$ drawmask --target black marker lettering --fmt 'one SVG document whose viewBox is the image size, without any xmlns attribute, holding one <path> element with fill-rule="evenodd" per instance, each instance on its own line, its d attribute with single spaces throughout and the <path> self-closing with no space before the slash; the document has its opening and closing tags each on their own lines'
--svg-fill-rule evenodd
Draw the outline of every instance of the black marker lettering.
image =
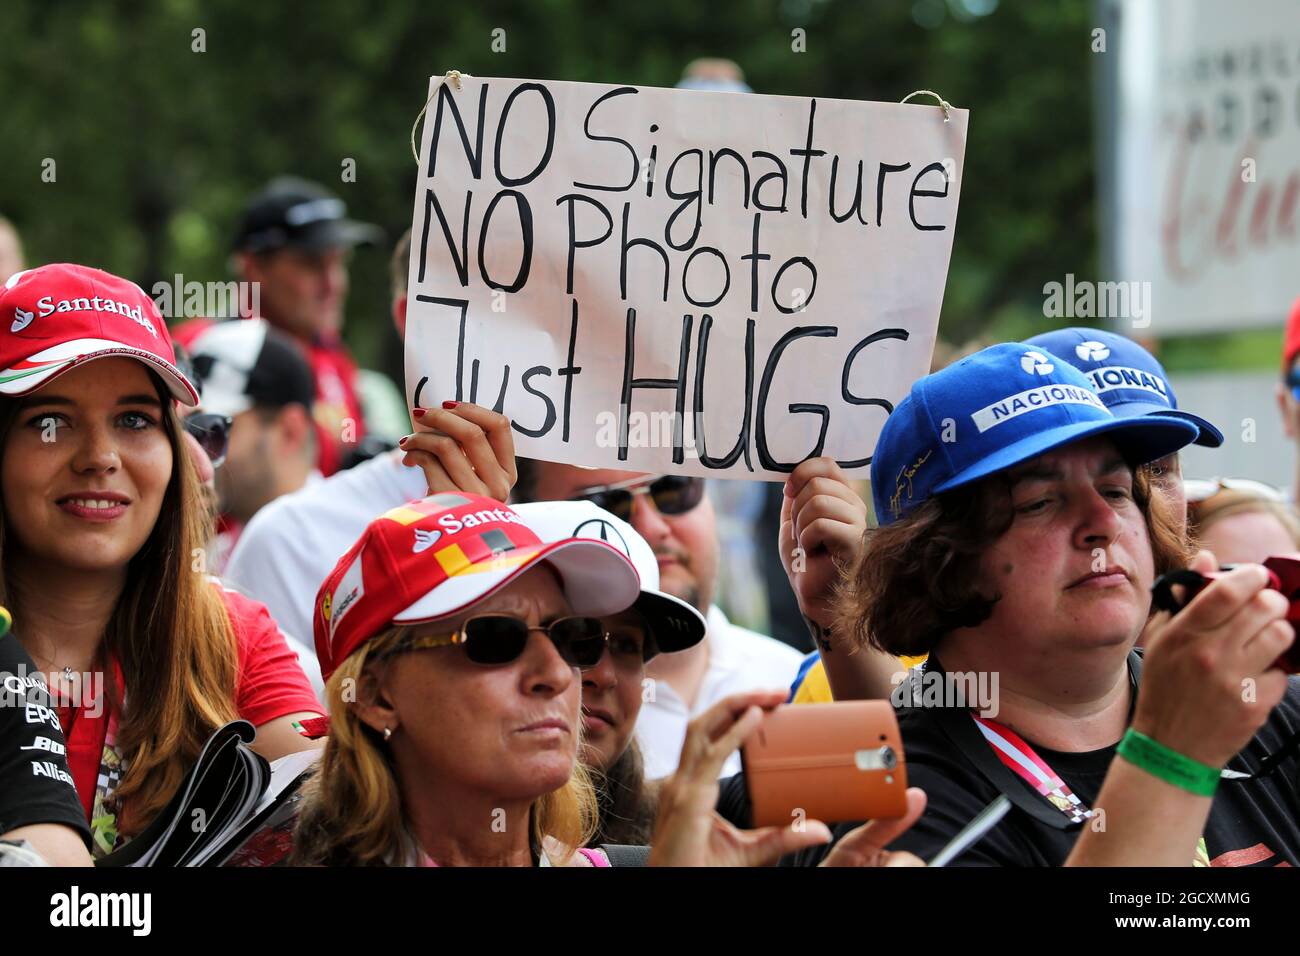
<svg viewBox="0 0 1300 956">
<path fill-rule="evenodd" d="M 862 398 L 851 393 L 849 389 L 849 380 L 854 362 L 858 354 L 866 347 L 878 341 L 893 339 L 906 341 L 910 333 L 904 329 L 885 329 L 871 334 L 855 345 L 846 358 L 843 368 L 841 384 L 841 393 L 844 401 L 850 404 L 876 406 L 884 408 L 887 415 L 893 413 L 894 405 L 883 398 Z M 843 468 L 856 468 L 870 465 L 873 456 L 868 456 L 862 459 L 836 462 Z"/>
<path fill-rule="evenodd" d="M 512 293 L 517 291 L 525 285 L 530 272 L 533 237 L 531 208 L 526 197 L 514 190 L 503 190 L 494 197 L 485 211 L 480 233 L 478 249 L 479 271 L 484 282 L 490 287 Z M 509 285 L 503 285 L 488 275 L 485 260 L 485 249 L 488 232 L 493 213 L 499 201 L 507 196 L 515 200 L 519 219 L 522 247 L 521 260 L 515 280 Z"/>
<path fill-rule="evenodd" d="M 801 214 L 803 218 L 807 219 L 807 207 L 809 168 L 811 158 L 825 155 L 825 150 L 816 150 L 812 148 L 814 133 L 816 102 L 814 98 L 810 104 L 805 148 L 799 149 L 792 149 L 788 152 L 793 156 L 803 156 L 801 200 Z"/>
<path fill-rule="evenodd" d="M 901 165 L 894 165 L 881 162 L 878 170 L 876 216 L 876 224 L 883 227 L 884 182 L 888 172 L 900 172 L 910 168 L 911 163 L 905 163 Z"/>
<path fill-rule="evenodd" d="M 566 194 L 555 201 L 558 206 L 567 202 L 568 242 L 566 282 L 566 292 L 572 295 L 574 291 L 574 266 L 576 249 L 597 246 L 612 235 L 612 217 L 607 209 L 595 199 L 578 194 Z M 576 221 L 575 206 L 576 202 L 583 202 L 595 207 L 606 219 L 606 232 L 598 238 L 578 240 L 576 236 Z"/>
<path fill-rule="evenodd" d="M 524 83 L 514 89 L 507 98 L 503 106 L 498 123 L 494 149 L 494 164 L 497 178 L 501 185 L 509 187 L 525 185 L 536 179 L 548 164 L 552 155 L 555 140 L 556 122 L 555 105 L 550 91 L 543 85 L 536 83 Z M 504 175 L 501 168 L 501 150 L 503 137 L 508 115 L 517 96 L 528 91 L 535 91 L 541 95 L 547 114 L 547 128 L 545 144 L 542 154 L 537 163 L 531 171 L 518 178 L 514 178 Z"/>
<path fill-rule="evenodd" d="M 690 335 L 693 324 L 693 315 L 687 314 L 683 315 L 678 374 L 676 379 L 634 379 L 636 312 L 635 308 L 629 308 L 627 312 L 625 342 L 624 373 L 620 398 L 618 459 L 626 462 L 628 447 L 629 415 L 633 390 L 640 388 L 651 389 L 672 389 L 676 394 L 673 439 L 673 464 L 681 464 L 684 460 L 683 433 L 683 419 L 686 396 L 686 381 L 690 351 Z"/>
<path fill-rule="evenodd" d="M 915 210 L 915 200 L 917 196 L 943 198 L 948 196 L 949 182 L 946 170 L 941 163 L 932 163 L 919 171 L 913 182 L 909 197 L 909 214 L 913 225 L 917 230 L 928 231 L 942 231 L 947 227 L 943 224 L 929 225 L 924 225 L 917 221 Z M 943 191 L 927 190 L 918 190 L 917 186 L 920 179 L 928 173 L 936 171 L 943 175 Z"/>
<path fill-rule="evenodd" d="M 466 332 L 468 300 L 436 297 L 422 294 L 416 294 L 416 301 L 437 305 L 448 306 L 459 309 L 459 322 L 457 344 L 457 353 L 455 379 L 455 401 L 463 401 L 463 375 L 464 351 Z"/>
<path fill-rule="evenodd" d="M 760 214 L 755 212 L 753 222 L 751 252 L 740 257 L 742 261 L 751 260 L 751 297 L 749 310 L 756 313 L 759 309 L 758 300 L 758 263 L 762 260 L 771 260 L 771 254 L 759 254 Z"/>
<path fill-rule="evenodd" d="M 620 264 L 620 291 L 622 300 L 627 301 L 627 274 L 628 252 L 634 246 L 642 245 L 654 250 L 661 257 L 663 264 L 663 287 L 662 300 L 666 302 L 668 298 L 669 274 L 669 260 L 665 250 L 651 239 L 645 238 L 638 238 L 628 241 L 628 225 L 631 202 L 626 202 L 623 207 Z"/>
<path fill-rule="evenodd" d="M 780 338 L 769 354 L 759 386 L 756 435 L 756 446 L 761 466 L 767 470 L 791 473 L 799 462 L 779 462 L 773 458 L 768 448 L 766 428 L 766 412 L 767 400 L 776 368 L 784 352 L 793 341 L 803 337 L 836 337 L 838 329 L 828 326 L 794 327 Z M 821 415 L 821 425 L 816 445 L 803 459 L 819 456 L 823 448 L 829 420 L 829 410 L 825 405 L 804 403 L 789 404 L 788 409 L 792 414 L 810 412 Z"/>
<path fill-rule="evenodd" d="M 548 377 L 553 373 L 547 366 L 534 366 L 526 371 L 521 378 L 522 387 L 528 392 L 542 399 L 546 406 L 546 416 L 541 426 L 535 430 L 526 428 L 520 425 L 517 420 L 511 420 L 511 426 L 524 435 L 535 438 L 544 436 L 549 433 L 556 420 L 556 411 L 554 403 L 548 395 L 531 387 L 530 382 L 533 377 L 540 374 Z"/>
<path fill-rule="evenodd" d="M 709 338 L 714 318 L 706 313 L 702 316 L 697 342 L 696 367 L 693 406 L 695 433 L 700 463 L 707 468 L 716 469 L 730 468 L 743 453 L 747 470 L 753 471 L 749 449 L 753 391 L 755 319 L 749 318 L 746 323 L 745 354 L 744 412 L 738 438 L 731 450 L 721 457 L 713 457 L 707 453 L 705 439 L 704 404 L 705 371 Z"/>
<path fill-rule="evenodd" d="M 584 119 L 583 128 L 584 135 L 594 142 L 611 142 L 621 144 L 630 153 L 632 168 L 630 179 L 625 185 L 615 186 L 576 182 L 572 184 L 577 188 L 607 191 L 624 191 L 633 187 L 640 171 L 639 159 L 635 150 L 630 143 L 616 136 L 602 136 L 593 134 L 590 130 L 590 122 L 592 115 L 600 104 L 614 97 L 624 95 L 635 95 L 638 91 L 632 87 L 619 87 L 604 94 L 593 103 Z"/>
<path fill-rule="evenodd" d="M 476 137 L 476 144 L 471 150 L 468 134 L 454 96 L 448 84 L 444 83 L 438 90 L 435 117 L 429 154 L 428 177 L 433 178 L 436 174 L 436 165 L 444 105 L 449 105 L 451 114 L 455 122 L 474 180 L 481 180 L 481 167 L 486 103 L 489 84 L 484 83 L 480 90 L 478 109 L 478 123 Z"/>
</svg>

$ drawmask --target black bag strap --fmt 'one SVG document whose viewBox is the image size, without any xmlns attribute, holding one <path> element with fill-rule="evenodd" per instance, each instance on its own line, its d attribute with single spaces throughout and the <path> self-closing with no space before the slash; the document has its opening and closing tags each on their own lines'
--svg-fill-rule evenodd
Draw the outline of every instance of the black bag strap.
<svg viewBox="0 0 1300 956">
<path fill-rule="evenodd" d="M 642 846 L 611 844 L 600 844 L 598 848 L 603 851 L 613 867 L 644 867 L 648 865 L 648 860 L 651 848 L 647 846 Z"/>
</svg>

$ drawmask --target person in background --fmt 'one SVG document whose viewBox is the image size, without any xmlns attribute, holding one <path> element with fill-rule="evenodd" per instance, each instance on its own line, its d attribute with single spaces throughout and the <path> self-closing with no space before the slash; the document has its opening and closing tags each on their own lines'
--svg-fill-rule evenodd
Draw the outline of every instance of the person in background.
<svg viewBox="0 0 1300 956">
<path fill-rule="evenodd" d="M 549 543 L 576 537 L 596 538 L 616 548 L 631 560 L 640 577 L 641 593 L 631 607 L 616 616 L 604 618 L 609 646 L 597 664 L 582 673 L 583 749 L 579 757 L 592 773 L 598 805 L 597 829 L 591 844 L 648 844 L 652 832 L 657 804 L 657 787 L 645 781 L 644 762 L 633 732 L 642 709 L 646 665 L 660 655 L 685 651 L 705 639 L 706 619 L 695 607 L 660 589 L 659 568 L 651 547 L 631 525 L 588 501 L 547 501 L 515 505 L 514 511 L 542 541 Z"/>
<path fill-rule="evenodd" d="M 752 92 L 752 88 L 745 82 L 743 71 L 737 63 L 729 59 L 712 57 L 704 57 L 691 61 L 685 69 L 675 88 L 708 91 L 737 92 Z"/>
<path fill-rule="evenodd" d="M 1223 436 L 1220 430 L 1204 418 L 1180 409 L 1172 386 L 1161 363 L 1141 345 L 1123 336 L 1101 329 L 1077 327 L 1052 331 L 1028 339 L 1025 344 L 1044 351 L 1071 364 L 1086 375 L 1093 389 L 1112 413 L 1119 418 L 1156 414 L 1186 419 L 1199 430 L 1193 444 L 1216 449 L 1223 445 Z M 1156 487 L 1170 500 L 1176 520 L 1186 522 L 1187 503 L 1183 493 L 1180 456 L 1174 453 L 1145 466 Z"/>
<path fill-rule="evenodd" d="M 1199 428 L 1185 419 L 1153 414 L 1116 419 L 1079 371 L 1020 342 L 988 348 L 918 382 L 886 422 L 872 464 L 872 492 L 881 527 L 870 535 L 842 595 L 842 628 L 852 642 L 908 654 L 929 654 L 923 673 L 949 688 L 976 688 L 973 694 L 947 690 L 938 701 L 914 695 L 899 715 L 911 782 L 925 790 L 929 803 L 920 821 L 890 846 L 928 859 L 1000 793 L 1013 803 L 1009 815 L 958 861 L 978 865 L 1267 865 L 1300 863 L 1299 799 L 1292 755 L 1289 772 L 1253 777 L 1260 760 L 1300 730 L 1300 687 L 1272 664 L 1294 640 L 1283 595 L 1267 589 L 1263 568 L 1246 566 L 1210 583 L 1181 613 L 1150 616 L 1154 576 L 1187 566 L 1190 551 L 1169 506 L 1139 465 L 1167 456 L 1195 439 Z M 1213 556 L 1204 552 L 1191 563 L 1199 571 L 1215 565 Z M 937 422 L 956 422 L 954 441 L 945 441 Z M 1229 763 L 1244 779 L 1220 781 Z M 1132 650 L 1142 634 L 1147 653 Z"/>
<path fill-rule="evenodd" d="M 713 600 L 720 552 L 713 510 L 703 478 L 584 468 L 520 458 L 516 462 L 518 477 L 512 497 L 516 502 L 587 500 L 625 520 L 650 544 L 659 564 L 661 589 L 698 609 L 708 620 L 707 638 L 691 649 L 654 660 L 645 671 L 653 683 L 637 723 L 637 737 L 644 753 L 647 779 L 668 777 L 676 767 L 688 723 L 723 697 L 746 690 L 789 685 L 799 667 L 800 655 L 785 644 L 732 624 Z M 727 759 L 723 771 L 729 776 L 741 768 L 738 752 Z"/>
<path fill-rule="evenodd" d="M 1189 479 L 1184 482 L 1188 503 L 1189 533 L 1195 543 L 1213 553 L 1222 564 L 1259 563 L 1271 556 L 1291 554 L 1300 550 L 1300 521 L 1280 490 L 1265 484 L 1246 479 Z"/>
<path fill-rule="evenodd" d="M 6 282 L 12 275 L 25 269 L 24 256 L 21 241 L 16 229 L 10 221 L 4 217 L 0 215 L 0 284 Z"/>
<path fill-rule="evenodd" d="M 21 624 L 16 634 L 52 691 L 73 701 L 55 710 L 66 739 L 68 763 L 99 858 L 127 841 L 164 808 L 213 730 L 239 716 L 258 729 L 254 749 L 268 759 L 316 746 L 292 728 L 295 720 L 320 714 L 305 675 L 263 607 L 225 589 L 192 563 L 212 531 L 175 404 L 197 405 L 197 390 L 179 370 L 166 328 L 154 302 L 134 283 L 82 265 L 54 264 L 16 274 L 0 292 L 0 313 L 17 317 L 0 327 L 0 600 Z M 40 301 L 56 303 L 55 311 L 41 316 Z"/>
<path fill-rule="evenodd" d="M 405 501 L 438 492 L 468 490 L 505 501 L 515 480 L 514 448 L 510 423 L 507 417 L 470 403 L 446 402 L 443 407 L 404 410 L 408 426 L 415 421 L 415 431 L 402 437 L 402 447 L 376 456 L 344 472 L 280 498 L 263 508 L 244 530 L 231 555 L 224 574 L 228 583 L 266 603 L 273 616 L 290 636 L 310 642 L 312 597 L 335 560 L 348 548 L 372 518 Z M 404 338 L 407 306 L 405 267 L 410 251 L 409 229 L 399 240 L 390 264 L 392 284 L 391 317 L 398 335 Z M 463 485 L 451 479 L 452 474 L 465 481 Z"/>
<path fill-rule="evenodd" d="M 1284 330 L 1281 379 L 1276 388 L 1276 397 L 1286 436 L 1300 448 L 1300 365 L 1297 361 L 1300 356 L 1300 296 L 1292 305 Z M 1289 501 L 1293 503 L 1300 502 L 1300 457 L 1298 455 L 1295 480 L 1287 491 Z"/>
<path fill-rule="evenodd" d="M 261 317 L 299 344 L 311 365 L 316 389 L 313 409 L 317 433 L 317 466 L 323 475 L 333 474 L 367 436 L 368 420 L 358 390 L 358 370 L 342 338 L 350 256 L 354 246 L 380 242 L 383 233 L 375 226 L 348 219 L 344 202 L 319 184 L 285 175 L 273 180 L 248 200 L 236 229 L 233 247 L 236 276 L 256 290 L 260 316 L 252 316 L 252 294 L 241 296 L 240 317 Z M 209 318 L 184 322 L 175 329 L 176 338 L 191 351 L 195 338 L 213 323 Z"/>
<path fill-rule="evenodd" d="M 201 382 L 201 412 L 230 419 L 226 454 L 215 474 L 221 516 L 218 533 L 209 549 L 209 570 L 222 575 L 231 550 L 243 527 L 264 505 L 321 477 L 315 466 L 317 453 L 312 411 L 315 390 L 311 370 L 297 343 L 259 318 L 216 324 L 194 338 L 190 361 Z"/>
</svg>

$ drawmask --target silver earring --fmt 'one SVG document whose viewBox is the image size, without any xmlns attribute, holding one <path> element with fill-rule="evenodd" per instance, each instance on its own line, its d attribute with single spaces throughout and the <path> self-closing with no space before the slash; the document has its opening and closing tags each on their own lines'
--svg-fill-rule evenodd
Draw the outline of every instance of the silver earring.
<svg viewBox="0 0 1300 956">
<path fill-rule="evenodd" d="M 385 726 L 383 730 L 383 735 L 385 742 L 391 739 L 392 733 L 391 729 Z"/>
</svg>

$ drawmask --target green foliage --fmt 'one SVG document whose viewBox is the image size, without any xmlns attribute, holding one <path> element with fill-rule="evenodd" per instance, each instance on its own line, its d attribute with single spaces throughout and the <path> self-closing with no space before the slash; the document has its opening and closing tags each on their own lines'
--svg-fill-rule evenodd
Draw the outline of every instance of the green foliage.
<svg viewBox="0 0 1300 956">
<path fill-rule="evenodd" d="M 408 137 L 431 75 L 454 67 L 473 74 L 671 86 L 693 57 L 714 54 L 739 61 L 756 91 L 894 101 L 917 88 L 931 88 L 972 113 L 961 208 L 941 331 L 951 340 L 1040 325 L 1043 282 L 1095 274 L 1088 2 L 1001 1 L 989 16 L 970 17 L 971 0 L 711 0 L 658 0 L 654 3 L 494 0 L 471 3 L 200 3 L 195 0 L 82 4 L 8 0 L 4 57 L 0 59 L 0 142 L 5 143 L 0 212 L 16 221 L 33 262 L 76 260 L 131 276 L 147 288 L 179 271 L 189 279 L 226 279 L 228 242 L 242 198 L 272 176 L 289 171 L 325 182 L 344 196 L 354 216 L 382 224 L 394 240 L 410 222 L 415 178 Z M 400 373 L 400 346 L 387 318 L 386 250 L 361 250 L 354 260 L 347 335 L 362 362 Z M 926 30 L 913 19 L 916 7 L 943 17 L 940 26 Z M 340 183 L 341 162 L 356 159 L 357 182 Z M 41 182 L 42 160 L 57 161 L 57 183 Z M 806 30 L 806 53 L 791 52 L 791 30 Z M 505 29 L 506 52 L 492 52 L 492 30 Z M 205 30 L 206 53 L 192 51 L 195 29 Z"/>
</svg>

